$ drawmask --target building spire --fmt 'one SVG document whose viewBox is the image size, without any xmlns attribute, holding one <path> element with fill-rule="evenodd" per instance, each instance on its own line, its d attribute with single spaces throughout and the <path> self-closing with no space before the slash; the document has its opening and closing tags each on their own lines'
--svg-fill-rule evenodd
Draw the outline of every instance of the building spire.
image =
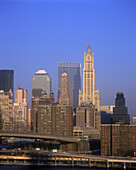
<svg viewBox="0 0 136 170">
<path fill-rule="evenodd" d="M 90 43 L 88 43 L 87 52 L 86 53 L 91 55 L 92 54 L 91 50 Z"/>
</svg>

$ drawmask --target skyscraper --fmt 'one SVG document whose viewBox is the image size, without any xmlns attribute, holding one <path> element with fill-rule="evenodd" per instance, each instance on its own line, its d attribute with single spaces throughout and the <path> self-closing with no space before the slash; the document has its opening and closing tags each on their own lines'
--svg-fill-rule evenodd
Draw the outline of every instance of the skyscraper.
<svg viewBox="0 0 136 170">
<path fill-rule="evenodd" d="M 59 104 L 56 102 L 54 102 L 54 96 L 53 94 L 47 95 L 43 95 L 42 97 L 38 98 L 32 98 L 32 130 L 34 133 L 36 132 L 44 134 L 49 134 L 63 136 L 72 136 L 73 134 L 73 107 L 70 103 L 70 101 L 68 91 L 68 77 L 66 73 L 63 73 L 61 77 L 62 86 L 61 84 L 61 86 L 62 92 L 60 96 Z"/>
<path fill-rule="evenodd" d="M 81 87 L 81 64 L 79 63 L 62 62 L 59 62 L 58 65 L 58 99 L 59 101 L 61 90 L 61 76 L 64 72 L 64 70 L 67 74 L 69 79 L 69 95 L 71 103 L 75 109 L 78 105 L 78 100 L 79 90 Z"/>
<path fill-rule="evenodd" d="M 66 72 L 64 72 L 61 77 L 61 93 L 59 101 L 59 104 L 70 104 L 69 93 L 69 84 L 68 81 L 69 83 L 68 78 L 68 74 L 67 76 Z"/>
<path fill-rule="evenodd" d="M 80 105 L 82 101 L 90 101 L 95 105 L 99 112 L 100 99 L 99 96 L 99 90 L 95 90 L 95 77 L 94 60 L 94 56 L 93 52 L 92 52 L 90 47 L 90 43 L 88 43 L 87 51 L 84 54 L 84 60 L 83 77 L 83 91 L 79 90 L 79 105 Z"/>
<path fill-rule="evenodd" d="M 41 69 L 42 70 L 37 71 L 34 75 L 32 79 L 32 97 L 41 97 L 43 93 L 47 93 L 45 94 L 50 95 L 51 91 L 51 79 L 49 75 L 45 70 Z"/>
<path fill-rule="evenodd" d="M 27 90 L 22 89 L 24 88 L 18 88 L 20 89 L 16 90 L 15 95 L 15 103 L 13 104 L 13 108 L 14 124 L 16 124 L 18 128 L 19 129 L 15 129 L 18 131 L 22 131 L 26 130 L 27 127 L 26 127 L 28 123 L 28 110 L 27 95 Z"/>
<path fill-rule="evenodd" d="M 13 111 L 13 94 L 11 89 L 9 92 L 5 92 L 2 90 L 0 90 L 0 104 L 1 116 L 0 116 L 2 120 L 1 121 L 2 124 L 0 126 L 2 129 L 2 130 L 7 131 L 12 131 Z"/>
<path fill-rule="evenodd" d="M 113 123 L 115 123 L 121 121 L 122 121 L 126 124 L 130 124 L 130 120 L 129 115 L 127 112 L 127 107 L 125 107 L 125 102 L 124 93 L 122 92 L 117 92 L 115 102 L 115 107 L 113 109 Z"/>
<path fill-rule="evenodd" d="M 12 70 L 0 70 L 0 90 L 3 90 L 5 92 L 9 92 L 11 88 L 12 92 L 15 90 L 14 89 L 14 71 Z"/>
</svg>

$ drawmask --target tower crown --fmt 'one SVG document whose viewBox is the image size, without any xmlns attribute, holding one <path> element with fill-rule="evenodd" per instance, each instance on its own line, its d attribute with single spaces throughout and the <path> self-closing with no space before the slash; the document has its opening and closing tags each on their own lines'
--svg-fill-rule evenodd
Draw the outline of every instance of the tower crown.
<svg viewBox="0 0 136 170">
<path fill-rule="evenodd" d="M 91 55 L 92 54 L 91 50 L 90 43 L 88 43 L 87 51 L 86 54 L 90 54 Z"/>
</svg>

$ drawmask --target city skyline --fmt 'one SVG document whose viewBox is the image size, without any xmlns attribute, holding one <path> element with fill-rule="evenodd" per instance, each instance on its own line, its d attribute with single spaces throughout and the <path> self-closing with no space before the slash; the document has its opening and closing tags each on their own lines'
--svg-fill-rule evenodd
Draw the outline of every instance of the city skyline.
<svg viewBox="0 0 136 170">
<path fill-rule="evenodd" d="M 135 86 L 136 82 L 135 75 L 136 70 L 135 65 L 135 61 L 136 51 L 135 47 L 136 43 L 136 21 L 135 23 L 136 13 L 135 9 L 136 5 L 136 2 L 132 0 L 106 1 L 107 0 L 99 1 L 79 1 L 78 4 L 76 0 L 74 1 L 65 1 L 67 2 L 59 1 L 39 1 L 29 2 L 23 1 L 19 2 L 13 1 L 0 1 L 0 20 L 1 24 L 0 31 L 0 50 L 1 64 L 0 69 L 13 69 L 14 71 L 15 87 L 14 92 L 18 86 L 28 90 L 29 105 L 30 103 L 32 83 L 32 78 L 35 72 L 42 68 L 44 68 L 49 74 L 52 79 L 52 88 L 55 95 L 55 100 L 57 97 L 57 62 L 77 62 L 81 63 L 83 69 L 84 53 L 86 50 L 88 42 L 90 42 L 91 48 L 94 53 L 95 66 L 96 72 L 96 89 L 99 88 L 100 92 L 100 105 L 113 105 L 114 103 L 116 92 L 120 91 L 124 92 L 126 100 L 126 105 L 131 116 L 136 116 L 136 108 L 135 104 L 136 98 L 136 91 Z M 81 70 L 81 76 L 82 74 L 82 68 Z"/>
</svg>

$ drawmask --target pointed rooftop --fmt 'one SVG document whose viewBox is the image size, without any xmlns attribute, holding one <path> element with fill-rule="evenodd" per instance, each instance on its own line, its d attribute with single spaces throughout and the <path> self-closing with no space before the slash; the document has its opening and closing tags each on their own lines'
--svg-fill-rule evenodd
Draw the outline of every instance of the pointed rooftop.
<svg viewBox="0 0 136 170">
<path fill-rule="evenodd" d="M 67 73 L 64 71 L 65 72 L 61 75 L 63 76 L 67 76 Z"/>
<path fill-rule="evenodd" d="M 90 54 L 91 55 L 92 54 L 91 50 L 90 43 L 88 43 L 87 51 L 86 54 Z"/>
<path fill-rule="evenodd" d="M 47 74 L 47 72 L 43 69 L 41 69 L 34 74 Z"/>
</svg>

